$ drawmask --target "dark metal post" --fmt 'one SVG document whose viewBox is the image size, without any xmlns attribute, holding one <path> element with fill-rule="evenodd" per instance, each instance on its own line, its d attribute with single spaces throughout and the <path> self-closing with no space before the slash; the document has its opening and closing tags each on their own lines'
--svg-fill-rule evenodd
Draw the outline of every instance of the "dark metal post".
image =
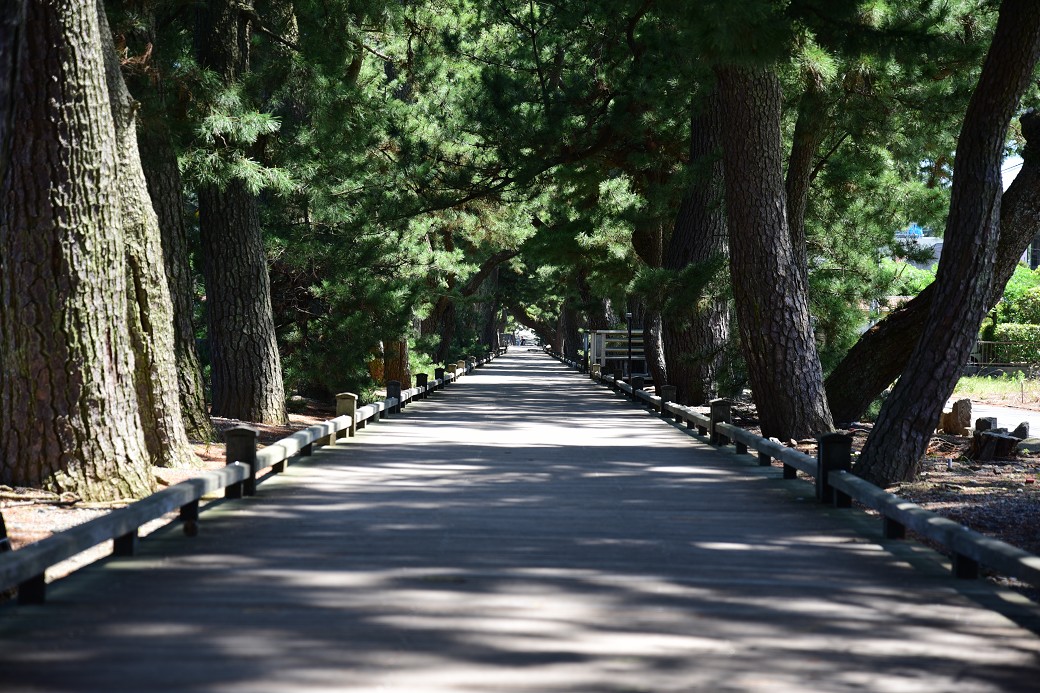
<svg viewBox="0 0 1040 693">
<path fill-rule="evenodd" d="M 236 462 L 240 462 L 248 466 L 249 474 L 247 478 L 241 485 L 237 484 L 228 487 L 225 491 L 225 498 L 238 498 L 255 495 L 256 491 L 256 452 L 258 436 L 257 430 L 247 426 L 239 426 L 224 432 L 226 451 L 226 463 L 230 465 Z"/>
<path fill-rule="evenodd" d="M 419 373 L 415 375 L 416 383 L 416 387 L 421 388 L 421 392 L 419 396 L 420 399 L 424 399 L 428 396 L 429 380 L 429 373 Z"/>
<path fill-rule="evenodd" d="M 818 437 L 818 446 L 816 484 L 816 496 L 821 502 L 834 505 L 838 507 L 851 507 L 851 498 L 846 494 L 839 492 L 829 484 L 829 474 L 841 471 L 851 471 L 851 447 L 853 439 L 851 435 L 837 432 L 831 432 Z"/>
<path fill-rule="evenodd" d="M 633 361 L 632 338 L 632 312 L 626 312 L 627 338 L 627 366 L 630 383 L 633 373 Z"/>
</svg>

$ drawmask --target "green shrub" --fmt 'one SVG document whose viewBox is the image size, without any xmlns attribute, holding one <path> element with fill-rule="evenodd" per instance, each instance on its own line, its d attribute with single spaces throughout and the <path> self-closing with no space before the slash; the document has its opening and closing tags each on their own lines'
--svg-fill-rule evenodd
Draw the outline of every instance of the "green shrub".
<svg viewBox="0 0 1040 693">
<path fill-rule="evenodd" d="M 994 341 L 1012 343 L 997 346 L 993 358 L 994 362 L 1007 363 L 1040 363 L 1040 324 L 1005 323 L 996 326 L 993 331 Z"/>
<path fill-rule="evenodd" d="M 1013 323 L 1040 325 L 1040 287 L 1034 287 L 1026 291 L 1015 298 L 1009 301 L 1005 313 L 1008 322 Z"/>
</svg>

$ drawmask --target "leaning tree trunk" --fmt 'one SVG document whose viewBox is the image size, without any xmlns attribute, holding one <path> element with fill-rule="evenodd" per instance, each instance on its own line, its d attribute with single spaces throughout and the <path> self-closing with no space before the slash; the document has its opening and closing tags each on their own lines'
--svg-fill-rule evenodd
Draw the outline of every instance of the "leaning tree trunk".
<svg viewBox="0 0 1040 693">
<path fill-rule="evenodd" d="M 284 387 L 271 307 L 269 271 L 261 231 L 258 200 L 239 179 L 223 185 L 201 184 L 197 189 L 206 289 L 206 306 L 212 377 L 212 415 L 272 424 L 286 423 Z M 213 0 L 199 8 L 197 19 L 196 46 L 201 66 L 214 70 L 229 87 L 240 80 L 249 70 L 250 25 L 239 4 L 230 0 Z"/>
<path fill-rule="evenodd" d="M 721 154 L 721 117 L 717 93 L 713 89 L 704 105 L 696 108 L 691 124 L 690 166 L 696 179 L 681 203 L 675 225 L 664 254 L 663 264 L 666 269 L 679 271 L 692 265 L 709 264 L 716 258 L 728 256 L 728 237 L 723 200 L 724 181 Z M 725 349 L 729 339 L 729 306 L 726 297 L 708 296 L 705 300 L 681 314 L 669 312 L 664 324 L 663 343 L 669 384 L 676 386 L 676 401 L 685 404 L 704 404 L 717 395 L 719 374 Z"/>
<path fill-rule="evenodd" d="M 914 478 L 944 405 L 955 386 L 989 306 L 990 293 L 993 285 L 1001 200 L 1001 162 L 1008 126 L 1040 57 L 1040 4 L 1027 0 L 1003 0 L 992 44 L 966 113 L 959 138 L 944 247 L 937 272 L 931 310 L 911 358 L 882 409 L 855 467 L 858 474 L 880 486 Z"/>
<path fill-rule="evenodd" d="M 214 434 L 206 405 L 202 371 L 195 342 L 194 305 L 194 278 L 190 263 L 190 252 L 187 231 L 183 216 L 183 185 L 174 151 L 168 133 L 153 131 L 141 131 L 138 138 L 147 182 L 160 227 L 163 259 L 173 308 L 174 346 L 181 413 L 187 433 L 191 439 L 202 441 L 211 440 Z"/>
<path fill-rule="evenodd" d="M 785 439 L 812 436 L 833 428 L 823 389 L 822 371 L 810 322 L 806 283 L 791 245 L 787 219 L 782 166 L 782 142 L 780 124 L 782 94 L 778 78 L 773 70 L 736 67 L 717 68 L 718 85 L 723 115 L 723 157 L 732 280 L 743 353 L 764 435 Z"/>
<path fill-rule="evenodd" d="M 920 336 L 931 308 L 934 285 L 930 285 L 919 294 L 862 335 L 826 380 L 828 399 L 836 421 L 851 422 L 860 418 L 870 405 L 899 375 L 905 367 Z M 1040 230 L 1040 155 L 1034 153 L 1034 149 L 1040 146 L 1040 116 L 1030 110 L 1020 120 L 1027 145 L 1023 154 L 1024 164 L 1013 182 L 1001 199 L 999 239 L 997 245 L 993 285 L 987 303 L 987 314 L 1000 299 L 1023 254 Z"/>
<path fill-rule="evenodd" d="M 207 297 L 206 301 L 212 380 L 212 415 L 255 422 L 282 424 L 286 422 L 283 382 L 272 314 L 267 259 L 261 235 L 257 200 L 240 181 L 231 181 L 224 190 L 212 185 L 202 185 L 197 189 Z"/>
<path fill-rule="evenodd" d="M 131 292 L 128 298 L 129 322 L 135 362 L 134 377 L 142 426 L 152 464 L 164 467 L 188 466 L 196 461 L 182 421 L 173 328 L 173 309 L 164 265 L 158 220 L 149 195 L 138 148 L 135 115 L 137 108 L 125 85 L 105 16 L 102 11 L 100 18 L 112 115 L 116 136 L 119 196 L 127 256 L 128 284 Z"/>
<path fill-rule="evenodd" d="M 120 217 L 116 141 L 105 71 L 97 3 L 35 0 L 26 4 L 25 27 L 32 27 L 20 45 L 16 61 L 9 162 L 0 186 L 5 208 L 0 219 L 0 365 L 0 413 L 6 429 L 0 439 L 0 482 L 13 485 L 46 486 L 98 502 L 144 495 L 154 487 L 134 390 L 134 364 L 128 320 L 126 255 Z"/>
</svg>

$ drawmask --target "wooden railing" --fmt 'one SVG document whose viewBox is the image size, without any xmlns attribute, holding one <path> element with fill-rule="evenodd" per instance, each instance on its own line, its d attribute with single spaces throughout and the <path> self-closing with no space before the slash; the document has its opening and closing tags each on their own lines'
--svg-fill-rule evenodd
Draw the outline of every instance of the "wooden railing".
<svg viewBox="0 0 1040 693">
<path fill-rule="evenodd" d="M 589 373 L 592 379 L 637 402 L 648 405 L 660 416 L 680 422 L 707 438 L 709 443 L 722 447 L 732 443 L 738 456 L 754 450 L 761 466 L 770 466 L 773 459 L 783 463 L 783 478 L 794 479 L 799 471 L 814 480 L 817 498 L 823 503 L 841 508 L 850 508 L 854 501 L 877 512 L 882 520 L 881 534 L 886 539 L 904 539 L 909 530 L 943 548 L 950 555 L 953 574 L 960 578 L 979 578 L 982 567 L 1040 588 L 1040 556 L 1031 553 L 975 531 L 874 485 L 851 472 L 851 436 L 841 433 L 829 433 L 818 438 L 818 455 L 814 457 L 754 434 L 731 423 L 731 401 L 721 400 L 712 401 L 708 415 L 643 390 L 636 379 L 636 387 L 600 372 L 594 365 Z M 551 354 L 564 363 L 581 371 L 582 364 Z"/>
<path fill-rule="evenodd" d="M 282 472 L 293 458 L 310 455 L 314 448 L 335 443 L 338 439 L 353 435 L 356 430 L 400 411 L 410 402 L 423 399 L 496 357 L 493 353 L 482 359 L 472 358 L 437 369 L 432 383 L 426 373 L 417 375 L 418 387 L 402 390 L 389 386 L 387 399 L 356 407 L 357 396 L 346 393 L 338 397 L 338 417 L 295 433 L 257 451 L 257 431 L 248 427 L 238 427 L 225 432 L 227 466 L 220 470 L 205 472 L 99 517 L 13 551 L 0 552 L 0 592 L 16 588 L 19 604 L 44 603 L 46 592 L 45 572 L 50 568 L 109 540 L 114 541 L 111 555 L 128 556 L 135 552 L 141 527 L 176 512 L 167 522 L 181 521 L 186 536 L 197 535 L 203 497 L 223 490 L 225 498 L 238 498 L 255 494 L 257 483 L 268 476 Z"/>
</svg>

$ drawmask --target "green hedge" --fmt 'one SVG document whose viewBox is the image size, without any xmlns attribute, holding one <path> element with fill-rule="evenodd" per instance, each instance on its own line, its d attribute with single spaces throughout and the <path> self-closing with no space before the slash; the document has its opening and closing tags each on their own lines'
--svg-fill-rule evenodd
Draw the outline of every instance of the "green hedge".
<svg viewBox="0 0 1040 693">
<path fill-rule="evenodd" d="M 1005 323 L 996 326 L 993 333 L 993 339 L 997 342 L 1012 342 L 1008 344 L 998 344 L 994 345 L 993 361 L 999 363 L 1040 363 L 1040 325 L 1035 324 Z"/>
</svg>

